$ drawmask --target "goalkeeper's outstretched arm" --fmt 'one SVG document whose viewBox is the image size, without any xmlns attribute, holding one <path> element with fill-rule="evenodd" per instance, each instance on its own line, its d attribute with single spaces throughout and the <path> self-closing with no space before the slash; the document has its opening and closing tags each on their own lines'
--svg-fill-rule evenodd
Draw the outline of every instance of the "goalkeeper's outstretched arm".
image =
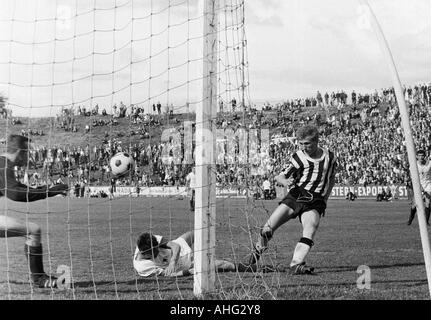
<svg viewBox="0 0 431 320">
<path fill-rule="evenodd" d="M 16 180 L 14 173 L 11 168 L 7 167 L 2 158 L 1 160 L 0 169 L 0 194 L 4 195 L 8 198 L 14 201 L 21 202 L 31 202 L 43 199 L 57 195 L 66 195 L 68 188 L 68 186 L 64 184 L 61 184 L 48 188 L 48 186 L 43 186 L 36 188 L 31 188 L 24 184 L 23 184 Z"/>
</svg>

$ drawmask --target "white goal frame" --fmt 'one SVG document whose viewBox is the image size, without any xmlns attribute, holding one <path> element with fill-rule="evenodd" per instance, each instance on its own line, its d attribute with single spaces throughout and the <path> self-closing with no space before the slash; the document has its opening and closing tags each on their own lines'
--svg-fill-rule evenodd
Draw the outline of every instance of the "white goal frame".
<svg viewBox="0 0 431 320">
<path fill-rule="evenodd" d="M 204 18 L 203 25 L 203 90 L 202 105 L 196 107 L 196 157 L 195 161 L 196 169 L 196 189 L 194 233 L 195 240 L 194 245 L 194 295 L 201 298 L 207 293 L 214 291 L 215 287 L 215 232 L 216 210 L 216 165 L 215 161 L 216 145 L 216 129 L 215 124 L 217 109 L 217 12 L 218 0 L 204 0 L 203 13 Z"/>
</svg>

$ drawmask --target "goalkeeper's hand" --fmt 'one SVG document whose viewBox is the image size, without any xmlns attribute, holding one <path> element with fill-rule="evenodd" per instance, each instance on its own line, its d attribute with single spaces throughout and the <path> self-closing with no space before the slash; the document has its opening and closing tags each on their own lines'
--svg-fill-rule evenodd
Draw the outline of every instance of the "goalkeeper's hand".
<svg viewBox="0 0 431 320">
<path fill-rule="evenodd" d="M 167 276 L 177 276 L 177 267 L 176 262 L 171 261 L 171 262 L 168 267 L 164 270 L 164 275 Z"/>
</svg>

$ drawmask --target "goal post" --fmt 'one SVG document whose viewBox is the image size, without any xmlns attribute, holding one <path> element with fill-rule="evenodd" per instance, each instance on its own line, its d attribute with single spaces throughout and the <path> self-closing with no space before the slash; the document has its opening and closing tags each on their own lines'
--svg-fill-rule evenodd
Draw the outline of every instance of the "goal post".
<svg viewBox="0 0 431 320">
<path fill-rule="evenodd" d="M 407 151 L 411 177 L 413 186 L 414 198 L 417 208 L 419 226 L 425 264 L 430 296 L 431 298 L 431 255 L 430 242 L 427 229 L 424 206 L 421 189 L 417 164 L 415 147 L 408 113 L 399 76 L 390 50 L 380 25 L 367 0 L 360 0 L 368 10 L 374 31 L 377 37 L 382 51 L 388 64 L 397 100 L 401 118 L 401 122 L 404 132 Z"/>
<path fill-rule="evenodd" d="M 194 295 L 201 298 L 207 293 L 214 291 L 215 285 L 215 232 L 216 210 L 216 165 L 215 161 L 216 145 L 216 127 L 215 123 L 217 111 L 217 16 L 217 8 L 218 0 L 205 0 L 203 8 L 203 88 L 202 104 L 196 108 L 196 192 L 194 234 L 195 238 L 194 249 Z"/>
</svg>

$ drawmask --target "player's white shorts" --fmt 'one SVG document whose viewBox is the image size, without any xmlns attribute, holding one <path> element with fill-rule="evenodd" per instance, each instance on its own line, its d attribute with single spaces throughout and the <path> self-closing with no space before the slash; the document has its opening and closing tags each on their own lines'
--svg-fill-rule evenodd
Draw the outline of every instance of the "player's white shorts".
<svg viewBox="0 0 431 320">
<path fill-rule="evenodd" d="M 177 266 L 179 270 L 188 270 L 191 268 L 193 260 L 193 251 L 184 238 L 180 237 L 172 241 L 176 243 L 180 246 L 180 255 Z"/>
</svg>

